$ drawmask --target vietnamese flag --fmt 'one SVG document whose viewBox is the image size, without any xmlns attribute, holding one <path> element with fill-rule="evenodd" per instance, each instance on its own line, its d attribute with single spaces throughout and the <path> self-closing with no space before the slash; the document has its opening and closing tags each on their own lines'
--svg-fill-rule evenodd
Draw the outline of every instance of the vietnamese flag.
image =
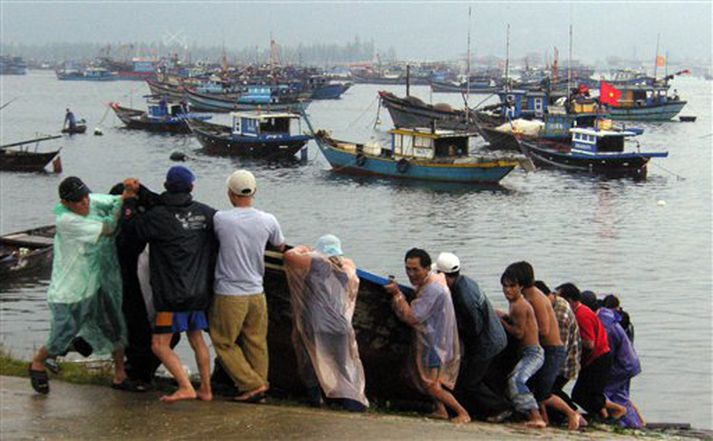
<svg viewBox="0 0 713 441">
<path fill-rule="evenodd" d="M 600 96 L 599 98 L 600 104 L 608 104 L 617 107 L 619 106 L 619 101 L 622 95 L 622 91 L 616 88 L 610 84 L 606 82 L 602 81 L 600 87 Z"/>
</svg>

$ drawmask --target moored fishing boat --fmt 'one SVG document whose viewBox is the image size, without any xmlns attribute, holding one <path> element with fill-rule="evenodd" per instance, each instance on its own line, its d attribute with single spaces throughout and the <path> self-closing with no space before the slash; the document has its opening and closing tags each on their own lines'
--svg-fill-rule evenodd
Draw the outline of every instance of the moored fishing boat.
<svg viewBox="0 0 713 441">
<path fill-rule="evenodd" d="M 380 102 L 388 111 L 395 127 L 399 128 L 404 127 L 430 127 L 435 119 L 438 127 L 442 129 L 456 130 L 463 131 L 474 130 L 476 126 L 471 117 L 467 118 L 465 111 L 458 109 L 453 109 L 450 105 L 444 104 L 428 104 L 416 97 L 412 96 L 401 98 L 388 91 L 378 91 Z"/>
<path fill-rule="evenodd" d="M 412 180 L 466 183 L 496 184 L 515 168 L 520 162 L 511 158 L 492 158 L 471 156 L 469 142 L 474 133 L 458 132 L 448 130 L 415 128 L 390 130 L 390 143 L 387 147 L 376 143 L 363 144 L 333 139 L 327 132 L 322 130 L 315 132 L 309 120 L 305 118 L 321 151 L 335 172 L 362 175 L 371 175 Z"/>
<path fill-rule="evenodd" d="M 188 112 L 186 108 L 179 104 L 174 104 L 164 108 L 159 104 L 149 104 L 149 111 L 145 111 L 123 107 L 118 103 L 112 101 L 109 105 L 121 121 L 130 129 L 144 130 L 154 132 L 179 133 L 187 134 L 192 132 L 190 128 L 187 124 L 185 120 L 207 120 L 212 117 L 209 115 Z"/>
<path fill-rule="evenodd" d="M 306 109 L 310 101 L 299 96 L 285 91 L 268 87 L 251 87 L 246 93 L 236 94 L 229 94 L 225 95 L 213 93 L 201 93 L 194 89 L 189 88 L 185 91 L 187 99 L 192 108 L 203 111 L 214 112 L 226 112 L 262 109 L 268 109 L 272 111 L 298 111 Z"/>
<path fill-rule="evenodd" d="M 32 172 L 43 172 L 49 163 L 53 163 L 53 171 L 57 173 L 62 171 L 61 163 L 59 159 L 59 153 L 61 149 L 45 152 L 38 152 L 37 147 L 41 141 L 56 139 L 62 137 L 59 135 L 41 137 L 30 140 L 13 143 L 0 146 L 0 170 L 5 171 Z M 34 152 L 29 150 L 30 144 L 35 144 Z"/>
<path fill-rule="evenodd" d="M 190 128 L 207 153 L 213 154 L 272 159 L 290 157 L 302 149 L 311 137 L 301 133 L 300 120 L 300 114 L 286 112 L 232 112 L 232 126 L 227 126 L 191 119 L 186 121 Z"/>
<path fill-rule="evenodd" d="M 8 234 L 0 236 L 0 279 L 6 279 L 15 276 L 31 274 L 49 270 L 52 260 L 53 239 L 55 231 L 55 226 L 47 226 Z"/>
<path fill-rule="evenodd" d="M 571 143 L 567 143 L 538 139 L 521 139 L 521 145 L 524 153 L 530 157 L 536 164 L 547 167 L 554 167 L 569 171 L 590 173 L 616 177 L 621 176 L 627 176 L 637 178 L 645 178 L 647 173 L 647 164 L 651 158 L 662 158 L 668 156 L 668 152 L 643 152 L 638 149 L 638 144 L 636 150 L 625 150 L 625 140 L 636 135 L 636 132 L 605 130 L 601 130 L 594 128 L 571 128 L 572 138 Z"/>
</svg>

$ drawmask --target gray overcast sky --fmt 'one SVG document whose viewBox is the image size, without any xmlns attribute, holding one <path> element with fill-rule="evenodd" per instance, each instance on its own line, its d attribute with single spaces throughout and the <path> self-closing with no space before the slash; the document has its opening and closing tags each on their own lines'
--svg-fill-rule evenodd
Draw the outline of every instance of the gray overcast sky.
<svg viewBox="0 0 713 441">
<path fill-rule="evenodd" d="M 529 52 L 545 53 L 557 45 L 562 61 L 567 55 L 569 23 L 574 27 L 573 57 L 591 61 L 613 55 L 630 58 L 635 52 L 641 58 L 654 58 L 657 33 L 661 34 L 661 54 L 668 52 L 671 60 L 689 57 L 711 60 L 712 0 L 690 2 L 632 1 L 566 2 L 562 1 L 442 2 L 323 2 L 159 1 L 1 1 L 2 40 L 7 43 L 39 44 L 49 42 L 149 42 L 165 40 L 170 34 L 180 33 L 190 45 L 219 46 L 224 42 L 227 48 L 267 47 L 271 34 L 278 43 L 287 46 L 320 43 L 345 43 L 357 36 L 363 40 L 373 39 L 382 53 L 392 45 L 401 59 L 443 59 L 452 58 L 465 53 L 468 24 L 468 6 L 472 6 L 471 35 L 473 52 L 479 55 L 490 54 L 505 56 L 506 23 L 511 23 L 511 52 L 514 57 Z"/>
</svg>

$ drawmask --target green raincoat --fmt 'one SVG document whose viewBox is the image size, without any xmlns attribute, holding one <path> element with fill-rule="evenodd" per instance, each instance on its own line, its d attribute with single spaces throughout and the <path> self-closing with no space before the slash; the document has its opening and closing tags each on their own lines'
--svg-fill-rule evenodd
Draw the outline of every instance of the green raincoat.
<svg viewBox="0 0 713 441">
<path fill-rule="evenodd" d="M 121 198 L 117 196 L 90 194 L 90 210 L 88 216 L 79 216 L 59 203 L 55 208 L 56 222 L 52 276 L 48 293 L 48 301 L 52 317 L 50 335 L 46 345 L 49 354 L 60 355 L 66 353 L 73 339 L 79 335 L 92 346 L 95 354 L 103 355 L 126 345 L 127 333 L 122 313 L 122 282 L 113 235 L 102 234 L 105 223 L 111 231 L 115 231 L 117 222 L 116 215 L 122 204 Z"/>
</svg>

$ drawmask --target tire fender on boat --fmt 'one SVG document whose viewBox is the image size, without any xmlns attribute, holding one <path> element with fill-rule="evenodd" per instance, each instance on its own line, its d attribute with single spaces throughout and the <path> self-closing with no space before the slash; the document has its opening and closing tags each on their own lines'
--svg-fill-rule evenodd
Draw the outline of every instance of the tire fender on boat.
<svg viewBox="0 0 713 441">
<path fill-rule="evenodd" d="M 407 159 L 403 158 L 397 162 L 396 167 L 398 172 L 401 173 L 405 173 L 408 169 L 410 165 L 409 161 Z"/>
<path fill-rule="evenodd" d="M 360 167 L 362 167 L 365 165 L 367 157 L 362 153 L 358 153 L 356 156 L 355 160 L 356 164 Z"/>
</svg>

